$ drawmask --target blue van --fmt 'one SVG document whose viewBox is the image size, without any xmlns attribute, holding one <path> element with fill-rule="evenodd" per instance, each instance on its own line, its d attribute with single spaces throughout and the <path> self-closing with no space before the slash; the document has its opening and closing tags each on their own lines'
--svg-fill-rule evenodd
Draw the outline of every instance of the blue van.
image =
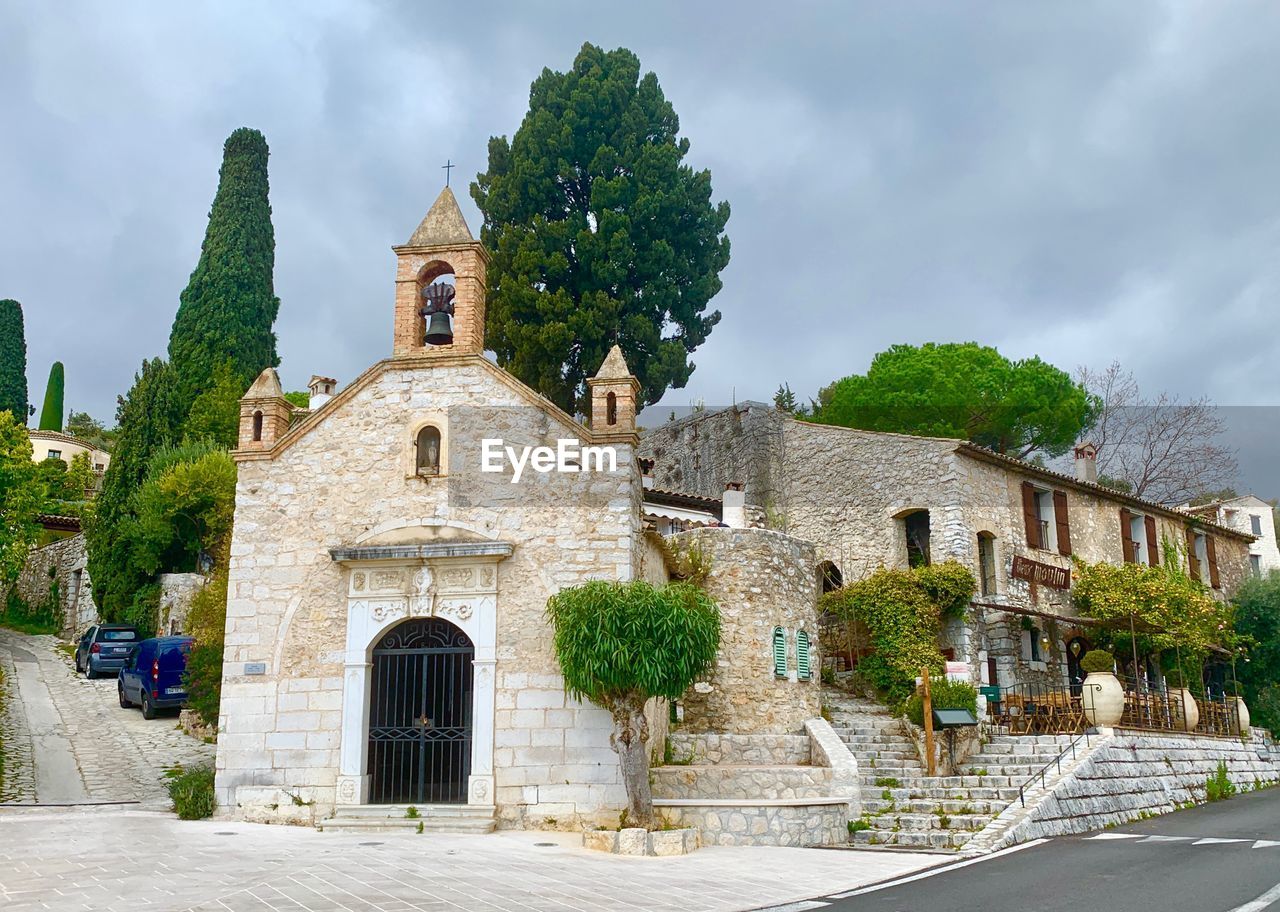
<svg viewBox="0 0 1280 912">
<path fill-rule="evenodd" d="M 137 645 L 118 674 L 118 693 L 120 706 L 124 708 L 139 704 L 145 719 L 154 719 L 158 709 L 180 707 L 185 703 L 187 696 L 183 675 L 194 638 L 182 636 L 168 636 L 144 640 Z"/>
</svg>

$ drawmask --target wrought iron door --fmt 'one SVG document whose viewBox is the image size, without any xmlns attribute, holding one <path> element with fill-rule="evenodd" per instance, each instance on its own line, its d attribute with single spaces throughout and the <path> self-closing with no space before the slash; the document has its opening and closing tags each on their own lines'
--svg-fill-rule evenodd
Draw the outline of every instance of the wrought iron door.
<svg viewBox="0 0 1280 912">
<path fill-rule="evenodd" d="M 459 628 L 437 617 L 406 620 L 384 635 L 373 649 L 369 741 L 370 802 L 375 803 L 465 803 L 471 761 L 473 644 Z"/>
</svg>

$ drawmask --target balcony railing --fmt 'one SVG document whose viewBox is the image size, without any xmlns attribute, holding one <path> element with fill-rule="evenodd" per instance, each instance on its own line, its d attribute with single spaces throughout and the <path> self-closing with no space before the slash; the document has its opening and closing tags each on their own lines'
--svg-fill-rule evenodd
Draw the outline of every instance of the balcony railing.
<svg viewBox="0 0 1280 912">
<path fill-rule="evenodd" d="M 1235 699 L 1224 694 L 1193 696 L 1198 718 L 1196 724 L 1192 727 L 1182 691 L 1120 677 L 1125 693 L 1124 713 L 1119 724 L 1121 728 L 1239 738 L 1240 734 L 1239 717 Z M 1070 685 L 1019 684 L 1000 689 L 1000 700 L 988 702 L 993 723 L 1012 734 L 1078 734 L 1088 729 L 1089 723 L 1084 710 L 1083 693 L 1088 684 L 1078 682 Z"/>
</svg>

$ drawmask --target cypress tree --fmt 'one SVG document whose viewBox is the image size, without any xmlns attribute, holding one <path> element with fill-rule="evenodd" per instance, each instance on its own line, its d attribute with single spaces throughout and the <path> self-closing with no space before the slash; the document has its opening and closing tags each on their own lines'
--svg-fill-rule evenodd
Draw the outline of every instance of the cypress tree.
<svg viewBox="0 0 1280 912">
<path fill-rule="evenodd" d="M 19 425 L 25 425 L 28 417 L 28 390 L 26 376 L 27 362 L 23 315 L 20 302 L 10 299 L 2 299 L 0 303 L 0 411 L 10 411 Z"/>
<path fill-rule="evenodd" d="M 65 381 L 64 366 L 62 362 L 54 362 L 51 368 L 39 423 L 39 430 L 46 431 L 62 432 L 64 416 L 64 393 Z"/>
<path fill-rule="evenodd" d="M 161 448 L 178 440 L 181 414 L 176 405 L 176 385 L 172 368 L 160 358 L 143 362 L 128 396 L 118 398 L 117 421 L 119 429 L 110 465 L 104 477 L 102 489 L 96 501 L 94 515 L 87 529 L 90 576 L 93 580 L 93 593 L 105 621 L 119 621 L 125 618 L 139 590 L 149 582 L 150 576 L 136 564 L 130 545 L 131 526 L 137 522 L 134 513 L 134 494 L 140 486 L 152 456 Z"/>
<path fill-rule="evenodd" d="M 240 396 L 263 369 L 279 365 L 273 325 L 280 305 L 273 288 L 274 237 L 269 200 L 268 147 L 262 133 L 241 127 L 227 138 L 217 187 L 198 264 L 182 294 L 169 341 L 169 362 L 174 371 L 176 404 L 183 417 L 189 412 L 197 397 L 215 385 L 220 367 L 229 362 Z"/>
</svg>

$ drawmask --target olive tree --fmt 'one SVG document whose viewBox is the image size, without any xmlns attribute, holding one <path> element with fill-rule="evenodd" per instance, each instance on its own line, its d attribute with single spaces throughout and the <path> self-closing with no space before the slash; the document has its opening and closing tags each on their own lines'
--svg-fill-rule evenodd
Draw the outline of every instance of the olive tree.
<svg viewBox="0 0 1280 912">
<path fill-rule="evenodd" d="M 635 825 L 651 828 L 654 822 L 647 742 L 649 734 L 644 709 L 650 698 L 678 699 L 712 665 L 719 646 L 720 620 L 717 605 L 703 590 L 689 582 L 675 582 L 658 588 L 642 580 L 625 583 L 593 581 L 561 591 L 549 600 L 546 613 L 554 628 L 554 646 L 569 694 L 590 701 L 609 711 L 613 719 L 612 747 L 618 754 L 628 798 L 627 818 Z"/>
</svg>

